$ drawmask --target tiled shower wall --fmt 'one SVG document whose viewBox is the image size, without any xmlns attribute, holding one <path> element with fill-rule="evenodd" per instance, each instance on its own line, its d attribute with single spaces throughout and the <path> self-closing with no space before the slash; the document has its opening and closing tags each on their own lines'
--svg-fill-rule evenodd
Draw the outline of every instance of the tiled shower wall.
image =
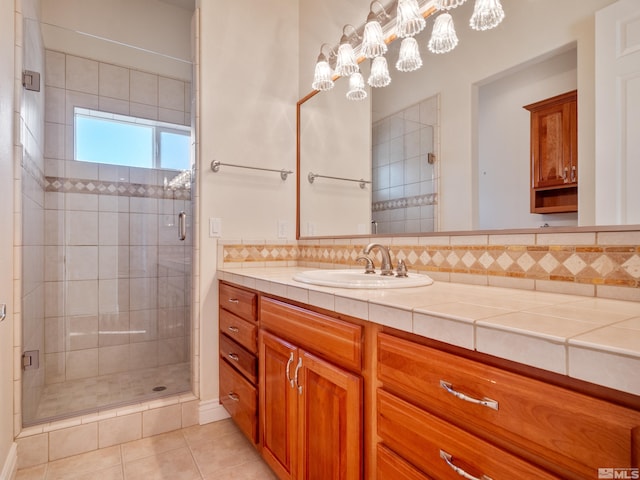
<svg viewBox="0 0 640 480">
<path fill-rule="evenodd" d="M 408 232 L 434 232 L 437 228 L 437 204 L 438 164 L 429 162 L 429 153 L 435 154 L 437 160 L 438 108 L 438 97 L 434 96 L 374 123 L 372 130 L 372 219 L 377 225 L 377 234 L 398 234 Z M 376 233 L 376 225 L 371 231 Z"/>
<path fill-rule="evenodd" d="M 175 171 L 123 167 L 74 161 L 73 110 L 76 106 L 182 124 L 190 124 L 190 84 L 186 82 L 52 51 L 46 51 L 45 164 L 45 198 L 44 227 L 45 249 L 44 367 L 47 384 L 189 361 L 190 331 L 189 327 L 191 234 L 184 243 L 177 239 L 177 213 L 185 210 L 191 219 L 190 188 L 165 189 L 162 184 L 176 175 Z"/>
</svg>

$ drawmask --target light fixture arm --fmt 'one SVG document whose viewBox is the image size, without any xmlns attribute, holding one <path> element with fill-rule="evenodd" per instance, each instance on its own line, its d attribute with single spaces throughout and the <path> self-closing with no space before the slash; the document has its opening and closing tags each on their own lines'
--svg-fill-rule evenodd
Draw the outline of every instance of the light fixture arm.
<svg viewBox="0 0 640 480">
<path fill-rule="evenodd" d="M 370 12 L 367 18 L 367 22 L 372 21 L 379 21 L 381 16 L 387 19 L 391 18 L 384 7 L 382 3 L 377 0 L 373 0 L 370 5 Z M 374 10 L 374 5 L 380 6 L 381 12 L 377 13 Z"/>
</svg>

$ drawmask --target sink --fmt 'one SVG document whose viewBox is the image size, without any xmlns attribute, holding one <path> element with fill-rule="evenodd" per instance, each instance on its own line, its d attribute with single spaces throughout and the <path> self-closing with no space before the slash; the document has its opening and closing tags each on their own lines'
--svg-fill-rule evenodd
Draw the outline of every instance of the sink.
<svg viewBox="0 0 640 480">
<path fill-rule="evenodd" d="M 416 287 L 430 285 L 434 282 L 429 276 L 420 274 L 413 274 L 409 273 L 407 277 L 385 276 L 378 274 L 366 274 L 360 270 L 348 269 L 340 270 L 311 270 L 298 273 L 293 276 L 293 280 L 314 285 L 343 288 L 362 289 L 386 289 Z"/>
</svg>

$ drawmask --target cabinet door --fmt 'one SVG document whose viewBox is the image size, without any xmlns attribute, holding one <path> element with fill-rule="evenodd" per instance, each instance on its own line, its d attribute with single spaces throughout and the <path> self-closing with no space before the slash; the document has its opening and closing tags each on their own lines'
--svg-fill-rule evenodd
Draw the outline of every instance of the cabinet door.
<svg viewBox="0 0 640 480">
<path fill-rule="evenodd" d="M 532 112 L 531 123 L 532 188 L 538 188 L 577 183 L 577 107 L 576 92 L 568 92 L 568 93 L 525 107 Z"/>
<path fill-rule="evenodd" d="M 292 382 L 297 360 L 297 351 L 296 347 L 264 331 L 260 331 L 259 335 L 260 353 L 260 415 L 262 431 L 263 458 L 277 474 L 280 479 L 295 478 L 295 464 L 297 412 L 298 393 Z"/>
<path fill-rule="evenodd" d="M 299 479 L 310 480 L 356 480 L 361 478 L 362 464 L 362 379 L 307 352 L 300 351 L 300 368 L 296 370 L 296 384 L 299 401 Z"/>
</svg>

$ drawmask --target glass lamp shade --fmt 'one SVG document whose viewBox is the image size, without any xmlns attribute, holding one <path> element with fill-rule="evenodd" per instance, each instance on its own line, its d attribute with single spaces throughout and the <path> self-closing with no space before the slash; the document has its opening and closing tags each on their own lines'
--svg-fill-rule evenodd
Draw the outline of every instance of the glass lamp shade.
<svg viewBox="0 0 640 480">
<path fill-rule="evenodd" d="M 418 42 L 412 37 L 403 38 L 400 48 L 399 56 L 396 65 L 397 70 L 404 72 L 410 72 L 419 69 L 422 65 L 422 61 L 419 50 Z"/>
<path fill-rule="evenodd" d="M 438 16 L 435 21 L 431 37 L 428 44 L 428 47 L 431 52 L 438 54 L 446 53 L 454 49 L 458 43 L 458 39 L 456 34 L 451 15 L 447 13 L 443 13 Z"/>
<path fill-rule="evenodd" d="M 334 82 L 332 78 L 333 74 L 330 66 L 326 59 L 319 59 L 315 67 L 314 77 L 312 85 L 313 89 L 321 91 L 325 91 L 329 90 L 334 87 Z"/>
<path fill-rule="evenodd" d="M 349 76 L 355 73 L 359 70 L 354 50 L 351 44 L 347 42 L 342 42 L 339 47 L 337 54 L 337 60 L 335 73 L 340 76 Z"/>
<path fill-rule="evenodd" d="M 402 38 L 414 36 L 425 28 L 426 22 L 422 15 L 420 14 L 418 2 L 417 0 L 399 0 L 397 8 L 396 27 L 396 32 L 397 36 Z"/>
<path fill-rule="evenodd" d="M 448 10 L 453 9 L 463 4 L 466 0 L 436 0 L 435 7 L 438 10 Z"/>
<path fill-rule="evenodd" d="M 481 31 L 491 29 L 497 26 L 504 19 L 505 15 L 500 0 L 476 0 L 473 13 L 469 23 L 472 29 Z"/>
<path fill-rule="evenodd" d="M 391 80 L 389 73 L 387 62 L 385 57 L 381 56 L 373 59 L 371 66 L 371 72 L 368 80 L 368 84 L 372 87 L 378 88 L 380 87 L 384 87 L 390 84 Z"/>
<path fill-rule="evenodd" d="M 350 100 L 362 100 L 367 97 L 367 93 L 365 89 L 365 84 L 363 76 L 360 72 L 356 72 L 350 76 L 349 81 L 349 89 L 345 97 Z"/>
<path fill-rule="evenodd" d="M 361 46 L 361 51 L 365 58 L 372 58 L 386 54 L 388 48 L 384 40 L 384 37 L 381 25 L 377 20 L 372 20 L 367 22 L 364 29 L 363 38 Z"/>
</svg>

